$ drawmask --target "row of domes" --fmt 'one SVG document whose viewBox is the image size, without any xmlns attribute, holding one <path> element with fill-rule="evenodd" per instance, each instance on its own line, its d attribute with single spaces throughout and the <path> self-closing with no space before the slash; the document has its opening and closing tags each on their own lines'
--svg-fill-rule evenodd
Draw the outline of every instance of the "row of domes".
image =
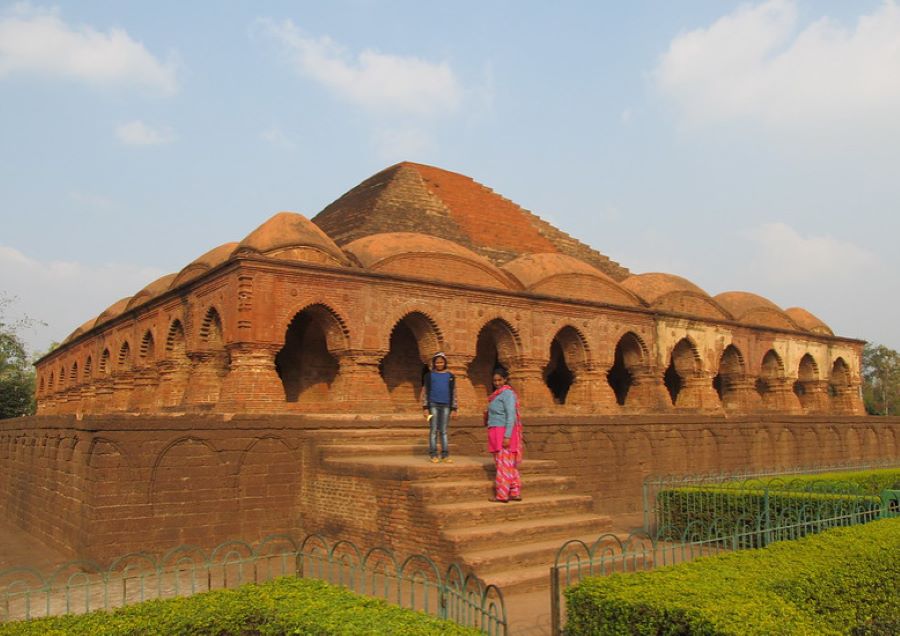
<svg viewBox="0 0 900 636">
<path fill-rule="evenodd" d="M 633 275 L 619 282 L 581 260 L 559 253 L 525 254 L 499 267 L 480 255 L 457 243 L 430 235 L 407 232 L 384 233 L 365 236 L 340 247 L 316 225 L 300 214 L 281 211 L 237 243 L 225 243 L 203 254 L 180 271 L 157 279 L 132 296 L 116 302 L 95 318 L 76 329 L 64 342 L 69 342 L 89 330 L 170 290 L 186 284 L 238 254 L 258 255 L 281 260 L 307 262 L 422 278 L 448 283 L 470 284 L 502 290 L 521 290 L 556 296 L 700 316 L 713 319 L 735 320 L 743 323 L 810 332 L 822 335 L 834 335 L 828 326 L 803 308 L 782 309 L 767 299 L 747 292 L 726 292 L 713 297 L 686 279 L 669 274 L 655 273 Z"/>
</svg>

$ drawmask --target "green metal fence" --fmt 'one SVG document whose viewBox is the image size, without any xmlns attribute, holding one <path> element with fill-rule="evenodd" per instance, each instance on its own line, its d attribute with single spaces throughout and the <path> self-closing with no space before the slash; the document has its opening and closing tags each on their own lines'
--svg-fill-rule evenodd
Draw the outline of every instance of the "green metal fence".
<svg viewBox="0 0 900 636">
<path fill-rule="evenodd" d="M 247 583 L 260 583 L 281 576 L 312 578 L 347 587 L 358 593 L 381 598 L 399 606 L 427 613 L 493 634 L 507 634 L 506 608 L 501 590 L 465 572 L 456 563 L 443 570 L 429 557 L 419 554 L 400 560 L 388 548 L 378 547 L 363 551 L 350 541 L 340 540 L 331 544 L 322 536 L 313 533 L 299 542 L 287 535 L 272 535 L 254 545 L 240 541 L 229 541 L 218 546 L 209 553 L 194 546 L 179 546 L 159 557 L 143 552 L 131 553 L 115 559 L 106 569 L 91 561 L 73 561 L 60 566 L 47 576 L 32 568 L 13 568 L 0 571 L 0 622 L 113 608 L 148 600 L 187 596 L 216 589 L 234 588 Z"/>
<path fill-rule="evenodd" d="M 550 572 L 551 630 L 554 635 L 560 634 L 564 619 L 563 590 L 585 577 L 648 570 L 730 551 L 763 546 L 773 541 L 794 539 L 833 527 L 865 523 L 889 514 L 892 499 L 881 493 L 873 495 L 855 483 L 769 473 L 737 476 L 731 474 L 647 478 L 644 484 L 644 529 L 626 535 L 604 534 L 591 544 L 578 540 L 567 541 L 558 550 Z M 817 468 L 806 473 L 822 473 L 843 470 L 869 470 L 900 467 L 880 464 Z"/>
</svg>

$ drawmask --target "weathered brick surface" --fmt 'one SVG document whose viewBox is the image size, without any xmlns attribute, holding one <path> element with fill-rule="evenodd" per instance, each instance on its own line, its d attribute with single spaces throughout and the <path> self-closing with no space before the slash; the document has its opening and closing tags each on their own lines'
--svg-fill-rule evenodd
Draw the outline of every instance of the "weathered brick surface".
<svg viewBox="0 0 900 636">
<path fill-rule="evenodd" d="M 102 561 L 135 549 L 162 551 L 182 542 L 210 547 L 229 539 L 255 540 L 270 534 L 320 532 L 331 538 L 348 538 L 362 545 L 385 545 L 403 553 L 422 551 L 446 559 L 454 555 L 435 521 L 415 484 L 423 476 L 403 473 L 389 466 L 363 469 L 323 459 L 323 448 L 338 441 L 368 442 L 400 426 L 423 444 L 426 432 L 421 421 L 332 419 L 302 416 L 108 416 L 83 418 L 38 416 L 0 422 L 0 513 L 41 540 L 74 556 Z M 556 460 L 562 475 L 575 477 L 573 494 L 592 495 L 596 513 L 632 512 L 640 508 L 642 480 L 648 475 L 730 471 L 899 459 L 900 418 L 787 416 L 726 418 L 700 415 L 555 417 L 532 416 L 526 411 L 527 458 Z M 484 430 L 477 418 L 462 418 L 452 423 L 451 438 L 454 454 L 485 454 Z"/>
</svg>

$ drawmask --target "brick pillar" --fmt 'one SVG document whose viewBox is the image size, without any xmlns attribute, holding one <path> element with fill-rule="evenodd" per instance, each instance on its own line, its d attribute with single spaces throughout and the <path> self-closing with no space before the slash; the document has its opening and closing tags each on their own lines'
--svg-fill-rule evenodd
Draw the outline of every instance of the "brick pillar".
<svg viewBox="0 0 900 636">
<path fill-rule="evenodd" d="M 832 412 L 837 414 L 856 415 L 860 415 L 864 414 L 864 406 L 860 394 L 860 389 L 859 385 L 844 385 L 842 386 L 834 385 L 834 394 L 831 398 L 831 404 Z"/>
<path fill-rule="evenodd" d="M 182 360 L 166 359 L 157 363 L 159 379 L 155 401 L 162 408 L 174 408 L 181 405 L 186 389 L 190 374 L 191 365 L 187 359 Z"/>
<path fill-rule="evenodd" d="M 275 357 L 282 345 L 254 343 L 235 343 L 228 346 L 230 369 L 223 382 L 217 410 L 225 412 L 275 412 L 284 410 L 286 401 L 284 388 L 275 368 Z"/>
<path fill-rule="evenodd" d="M 157 369 L 153 367 L 141 367 L 134 372 L 134 388 L 129 398 L 127 410 L 132 411 L 141 411 L 145 412 L 157 410 L 156 397 L 156 389 L 159 382 L 159 375 Z"/>
<path fill-rule="evenodd" d="M 484 412 L 488 398 L 475 388 L 468 375 L 468 367 L 474 358 L 473 356 L 462 356 L 453 354 L 448 362 L 448 370 L 454 375 L 459 409 L 461 413 L 472 414 Z"/>
<path fill-rule="evenodd" d="M 572 370 L 575 376 L 575 380 L 569 391 L 566 402 L 567 406 L 571 404 L 577 409 L 585 412 L 604 413 L 614 412 L 618 410 L 615 394 L 609 384 L 606 371 L 589 362 L 583 362 L 572 365 Z"/>
<path fill-rule="evenodd" d="M 809 380 L 801 383 L 803 392 L 799 399 L 804 412 L 808 414 L 818 414 L 830 412 L 830 400 L 828 392 L 828 382 L 824 380 Z"/>
<path fill-rule="evenodd" d="M 745 413 L 758 411 L 763 408 L 762 399 L 757 391 L 751 378 L 743 375 L 739 376 L 727 376 L 722 378 L 722 385 L 723 397 L 722 406 L 727 413 Z"/>
<path fill-rule="evenodd" d="M 712 385 L 712 376 L 702 371 L 702 374 L 682 379 L 682 386 L 677 396 L 675 406 L 679 409 L 713 411 L 721 409 L 721 403 L 718 396 Z"/>
<path fill-rule="evenodd" d="M 672 408 L 672 404 L 664 383 L 662 373 L 654 369 L 635 369 L 630 371 L 632 378 L 632 383 L 625 399 L 625 407 L 630 410 L 643 411 L 664 411 Z"/>
<path fill-rule="evenodd" d="M 95 402 L 94 413 L 106 413 L 111 410 L 114 387 L 112 378 L 107 376 L 99 380 L 95 383 Z"/>
<path fill-rule="evenodd" d="M 128 407 L 131 395 L 134 389 L 135 379 L 132 371 L 124 371 L 117 374 L 113 377 L 113 390 L 107 411 L 113 411 L 117 412 L 126 411 Z"/>
<path fill-rule="evenodd" d="M 771 378 L 763 380 L 765 387 L 762 397 L 763 407 L 765 410 L 796 414 L 803 412 L 800 403 L 796 395 L 793 391 L 794 378 Z"/>
<path fill-rule="evenodd" d="M 550 409 L 554 404 L 553 397 L 544 380 L 543 369 L 547 365 L 547 360 L 535 358 L 520 358 L 512 361 L 510 372 L 510 384 L 519 396 L 521 407 L 532 411 Z"/>
<path fill-rule="evenodd" d="M 222 351 L 195 351 L 187 353 L 191 363 L 191 370 L 183 400 L 183 404 L 188 407 L 210 407 L 218 402 L 223 380 L 228 371 L 227 366 L 227 354 Z"/>
<path fill-rule="evenodd" d="M 342 412 L 377 413 L 392 412 L 394 408 L 389 392 L 379 370 L 379 364 L 388 352 L 384 350 L 345 350 L 331 352 L 339 362 L 339 372 L 331 386 L 330 391 L 332 398 L 331 407 Z"/>
<path fill-rule="evenodd" d="M 81 396 L 80 413 L 94 413 L 96 408 L 95 402 L 96 398 L 96 387 L 91 383 L 87 384 L 81 386 Z"/>
</svg>

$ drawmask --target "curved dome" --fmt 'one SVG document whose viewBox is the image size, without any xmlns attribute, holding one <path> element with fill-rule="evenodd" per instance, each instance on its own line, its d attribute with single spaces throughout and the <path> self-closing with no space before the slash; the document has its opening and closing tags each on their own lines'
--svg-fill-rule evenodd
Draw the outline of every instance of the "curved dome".
<svg viewBox="0 0 900 636">
<path fill-rule="evenodd" d="M 824 322 L 807 310 L 799 307 L 794 307 L 783 310 L 787 315 L 802 328 L 813 333 L 823 335 L 834 336 L 833 332 Z"/>
<path fill-rule="evenodd" d="M 132 297 L 130 296 L 121 299 L 110 306 L 98 316 L 93 326 L 96 326 L 108 321 L 123 313 L 126 309 Z"/>
<path fill-rule="evenodd" d="M 709 297 L 707 293 L 698 286 L 684 278 L 674 275 L 662 273 L 646 273 L 631 276 L 620 282 L 622 286 L 636 294 L 651 306 L 659 298 L 673 292 L 687 292 Z"/>
<path fill-rule="evenodd" d="M 344 245 L 345 251 L 353 256 L 365 267 L 371 270 L 451 283 L 458 283 L 504 289 L 519 289 L 516 281 L 485 258 L 451 241 L 428 235 L 404 232 L 369 235 Z"/>
<path fill-rule="evenodd" d="M 290 212 L 280 212 L 269 219 L 252 232 L 239 243 L 237 251 L 246 250 L 277 258 L 343 266 L 351 265 L 345 255 L 329 236 L 304 216 Z"/>
<path fill-rule="evenodd" d="M 653 309 L 715 319 L 732 319 L 731 315 L 702 289 L 685 278 L 665 273 L 646 273 L 632 276 L 622 281 L 621 286 L 634 293 Z"/>
<path fill-rule="evenodd" d="M 779 328 L 797 330 L 801 329 L 783 310 L 770 300 L 752 293 L 739 291 L 733 291 L 720 293 L 714 299 L 729 311 L 737 321 L 749 324 Z"/>
<path fill-rule="evenodd" d="M 66 344 L 70 342 L 78 337 L 82 334 L 90 330 L 97 322 L 98 318 L 97 317 L 93 317 L 80 326 L 62 341 L 61 345 Z"/>
<path fill-rule="evenodd" d="M 638 306 L 642 303 L 635 294 L 623 288 L 606 274 L 579 259 L 559 253 L 524 254 L 504 265 L 502 269 L 510 273 L 528 290 L 551 295 L 630 306 Z"/>
<path fill-rule="evenodd" d="M 172 273 L 163 276 L 157 279 L 146 286 L 140 291 L 132 297 L 125 310 L 127 310 L 145 303 L 169 289 L 171 285 L 179 274 Z"/>
<path fill-rule="evenodd" d="M 170 289 L 181 285 L 200 276 L 200 275 L 227 260 L 235 250 L 238 244 L 235 242 L 228 242 L 210 250 L 199 257 L 186 266 L 177 274 L 170 286 Z"/>
</svg>

